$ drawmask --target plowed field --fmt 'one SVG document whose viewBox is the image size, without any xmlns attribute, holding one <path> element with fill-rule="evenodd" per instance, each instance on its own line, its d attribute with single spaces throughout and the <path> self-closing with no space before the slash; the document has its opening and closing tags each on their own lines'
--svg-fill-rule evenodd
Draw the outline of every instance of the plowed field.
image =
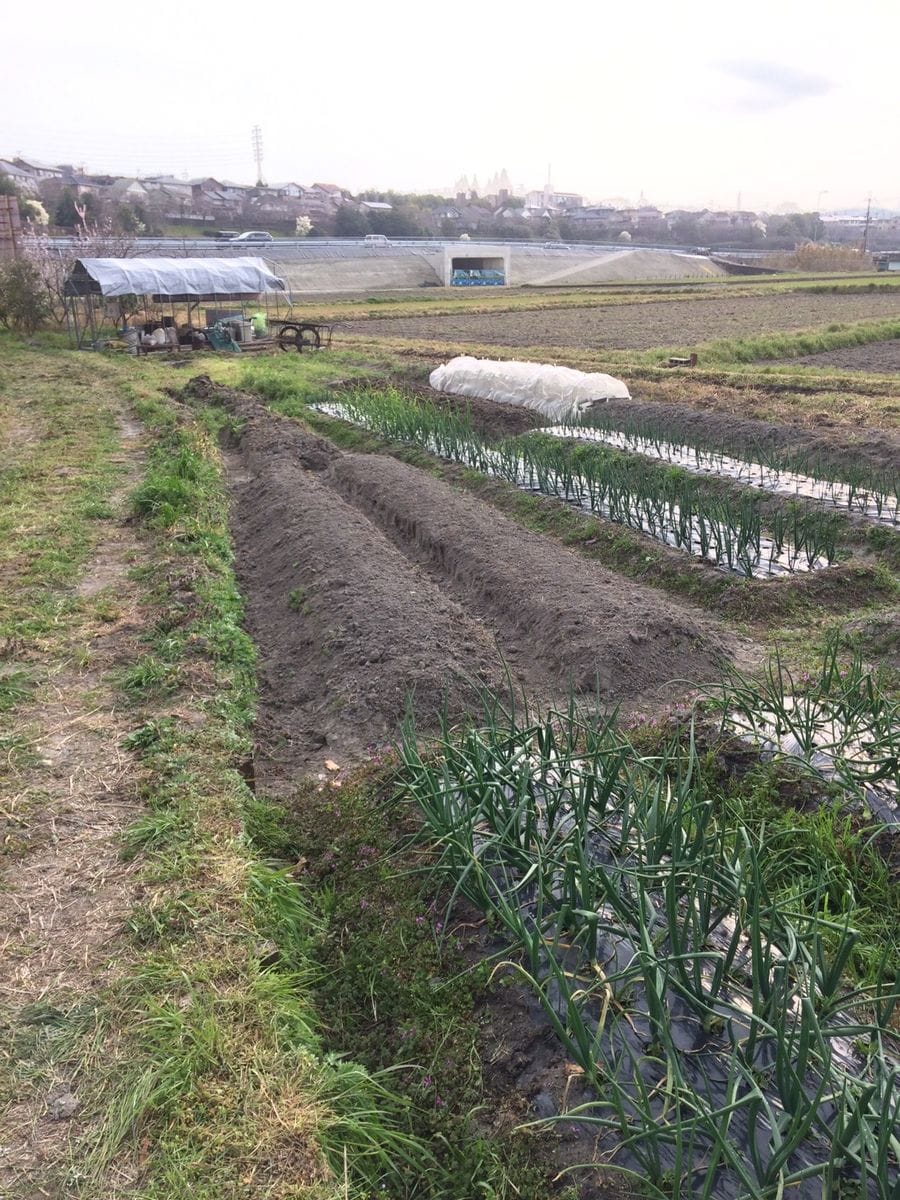
<svg viewBox="0 0 900 1200">
<path fill-rule="evenodd" d="M 671 300 L 578 309 L 437 317 L 389 318 L 346 323 L 345 331 L 373 336 L 512 346 L 548 346 L 645 350 L 660 346 L 684 346 L 722 338 L 736 338 L 867 319 L 888 319 L 900 316 L 900 297 L 882 292 L 858 296 L 827 294 L 786 294 L 781 295 L 717 297 L 706 300 Z"/>
<path fill-rule="evenodd" d="M 661 700 L 672 680 L 701 682 L 715 677 L 740 644 L 713 618 L 646 585 L 627 580 L 532 532 L 421 470 L 385 456 L 344 453 L 248 399 L 225 392 L 222 398 L 243 426 L 237 448 L 232 450 L 233 520 L 238 572 L 247 600 L 247 623 L 260 651 L 262 688 L 258 774 L 270 789 L 327 753 L 344 761 L 364 756 L 367 745 L 393 737 L 411 700 L 423 724 L 436 722 L 446 701 L 454 708 L 471 699 L 472 683 L 502 688 L 507 674 L 532 697 L 560 700 L 570 691 L 612 705 L 628 699 Z"/>
</svg>

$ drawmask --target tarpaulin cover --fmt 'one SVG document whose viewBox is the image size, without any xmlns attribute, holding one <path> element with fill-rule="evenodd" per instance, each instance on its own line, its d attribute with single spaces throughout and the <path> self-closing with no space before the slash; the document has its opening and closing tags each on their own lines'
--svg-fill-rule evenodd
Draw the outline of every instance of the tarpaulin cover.
<svg viewBox="0 0 900 1200">
<path fill-rule="evenodd" d="M 284 281 L 273 274 L 265 260 L 259 257 L 236 257 L 232 258 L 87 258 L 76 261 L 71 280 L 78 292 L 78 282 L 87 276 L 97 284 L 102 296 L 115 297 L 130 295 L 188 296 L 207 297 L 243 294 L 254 295 L 267 292 L 286 290 Z"/>
<path fill-rule="evenodd" d="M 480 360 L 467 356 L 458 356 L 437 368 L 430 375 L 430 385 L 438 391 L 531 408 L 545 416 L 561 421 L 574 417 L 593 402 L 612 398 L 630 399 L 628 388 L 623 382 L 603 373 L 588 373 L 554 365 L 515 361 Z"/>
</svg>

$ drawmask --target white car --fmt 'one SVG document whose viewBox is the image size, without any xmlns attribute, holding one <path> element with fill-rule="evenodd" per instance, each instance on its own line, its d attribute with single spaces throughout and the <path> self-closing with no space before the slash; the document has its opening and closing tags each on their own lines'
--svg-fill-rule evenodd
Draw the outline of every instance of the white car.
<svg viewBox="0 0 900 1200">
<path fill-rule="evenodd" d="M 269 242 L 274 241 L 273 235 L 265 231 L 246 231 L 239 234 L 230 240 L 237 242 Z"/>
</svg>

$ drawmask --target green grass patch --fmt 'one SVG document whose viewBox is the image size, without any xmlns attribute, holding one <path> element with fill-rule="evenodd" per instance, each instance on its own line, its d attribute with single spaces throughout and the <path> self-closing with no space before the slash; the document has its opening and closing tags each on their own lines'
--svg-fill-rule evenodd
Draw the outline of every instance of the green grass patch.
<svg viewBox="0 0 900 1200">
<path fill-rule="evenodd" d="M 746 364 L 772 359 L 787 359 L 893 339 L 900 337 L 900 320 L 863 321 L 845 325 L 831 325 L 827 329 L 763 335 L 736 339 L 723 339 L 696 345 L 644 352 L 640 357 L 641 361 L 649 363 L 663 363 L 670 355 L 696 352 L 702 365 Z"/>
</svg>

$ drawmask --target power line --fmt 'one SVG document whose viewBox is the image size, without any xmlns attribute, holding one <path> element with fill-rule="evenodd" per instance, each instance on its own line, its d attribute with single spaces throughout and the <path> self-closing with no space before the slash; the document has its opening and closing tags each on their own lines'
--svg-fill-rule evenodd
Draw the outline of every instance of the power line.
<svg viewBox="0 0 900 1200">
<path fill-rule="evenodd" d="M 254 125 L 252 129 L 251 138 L 254 157 L 256 165 L 256 182 L 257 186 L 264 186 L 264 180 L 262 167 L 263 157 L 263 150 L 262 131 L 260 125 Z"/>
</svg>

